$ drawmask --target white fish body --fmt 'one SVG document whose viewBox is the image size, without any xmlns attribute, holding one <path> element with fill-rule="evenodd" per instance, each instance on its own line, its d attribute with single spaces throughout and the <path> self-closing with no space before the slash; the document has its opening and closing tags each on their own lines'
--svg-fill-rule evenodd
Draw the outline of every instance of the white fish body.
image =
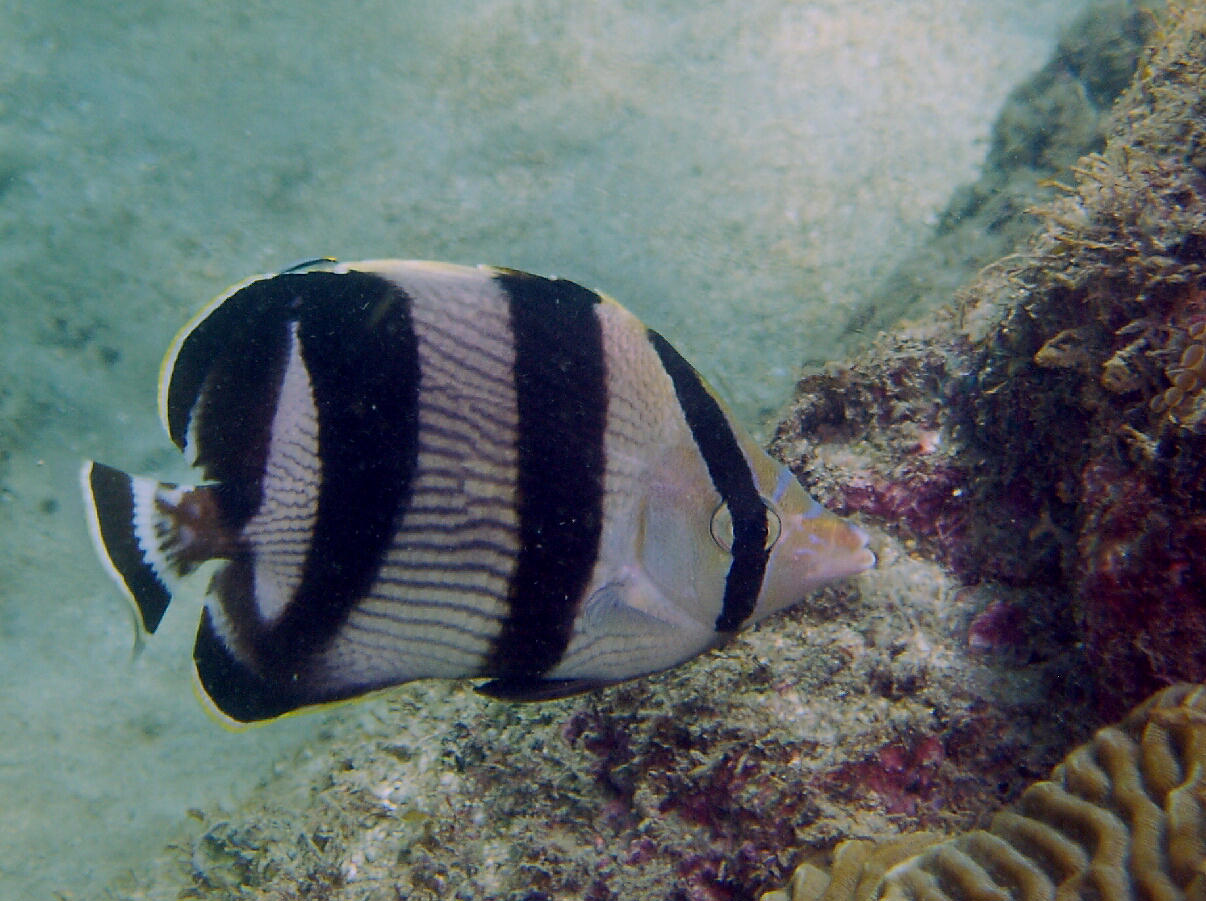
<svg viewBox="0 0 1206 901">
<path fill-rule="evenodd" d="M 571 282 L 492 268 L 384 260 L 316 266 L 248 280 L 213 302 L 176 339 L 165 360 L 159 402 L 168 433 L 202 474 L 200 485 L 180 488 L 89 462 L 81 474 L 100 555 L 132 600 L 147 632 L 156 629 L 179 578 L 207 559 L 222 561 L 210 583 L 194 654 L 201 686 L 220 711 L 246 722 L 424 677 L 491 677 L 481 691 L 508 699 L 554 697 L 672 667 L 805 596 L 822 582 L 860 572 L 875 563 L 863 532 L 820 508 L 787 470 L 762 451 L 675 350 L 619 304 Z"/>
</svg>

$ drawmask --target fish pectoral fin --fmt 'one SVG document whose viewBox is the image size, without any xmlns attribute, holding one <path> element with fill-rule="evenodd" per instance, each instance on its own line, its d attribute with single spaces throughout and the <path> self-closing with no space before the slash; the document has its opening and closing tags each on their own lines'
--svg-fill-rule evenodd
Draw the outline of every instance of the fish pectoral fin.
<svg viewBox="0 0 1206 901">
<path fill-rule="evenodd" d="M 482 695 L 501 700 L 512 701 L 542 701 L 559 699 L 587 692 L 614 684 L 618 680 L 580 679 L 552 679 L 513 677 L 505 677 L 490 681 L 475 687 L 475 691 Z"/>
<path fill-rule="evenodd" d="M 625 574 L 624 578 L 605 584 L 593 592 L 586 602 L 582 618 L 584 630 L 595 633 L 643 635 L 667 629 L 694 631 L 704 624 L 690 616 L 687 611 L 665 596 L 643 572 L 632 571 Z"/>
</svg>

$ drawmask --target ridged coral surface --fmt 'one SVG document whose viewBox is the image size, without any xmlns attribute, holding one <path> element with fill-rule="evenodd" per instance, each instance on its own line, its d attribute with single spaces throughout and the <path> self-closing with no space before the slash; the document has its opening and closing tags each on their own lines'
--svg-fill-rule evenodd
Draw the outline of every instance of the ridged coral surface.
<svg viewBox="0 0 1206 901">
<path fill-rule="evenodd" d="M 1153 696 L 1119 724 L 1099 730 L 1090 741 L 1070 753 L 1047 780 L 1032 784 L 1012 807 L 997 814 L 988 829 L 971 831 L 938 843 L 927 833 L 878 842 L 858 841 L 839 845 L 829 873 L 807 863 L 797 869 L 789 888 L 764 895 L 762 901 L 859 901 L 895 898 L 961 901 L 1068 898 L 1123 899 L 1138 898 L 1160 901 L 1206 897 L 1206 775 L 1206 687 L 1181 684 Z"/>
</svg>

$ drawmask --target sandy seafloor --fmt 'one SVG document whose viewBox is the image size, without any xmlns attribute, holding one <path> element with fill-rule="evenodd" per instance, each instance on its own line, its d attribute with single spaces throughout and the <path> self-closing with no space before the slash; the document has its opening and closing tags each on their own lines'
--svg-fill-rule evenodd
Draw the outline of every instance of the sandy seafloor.
<svg viewBox="0 0 1206 901">
<path fill-rule="evenodd" d="M 163 349 L 189 315 L 232 281 L 318 255 L 415 257 L 496 263 L 569 277 L 611 293 L 672 339 L 757 428 L 786 401 L 799 363 L 842 356 L 853 302 L 915 247 L 955 187 L 975 177 L 991 122 L 1008 90 L 1048 58 L 1058 29 L 1083 7 L 1065 0 L 845 0 L 622 4 L 511 0 L 456 3 L 368 2 L 338 6 L 280 2 L 4 2 L 0 14 L 0 543 L 0 898 L 90 897 L 117 875 L 152 858 L 191 806 L 233 803 L 317 730 L 342 728 L 343 712 L 318 713 L 235 734 L 221 729 L 192 697 L 189 653 L 198 606 L 178 602 L 155 641 L 133 657 L 131 619 L 91 552 L 76 486 L 78 462 L 88 455 L 131 469 L 181 476 L 180 463 L 155 419 L 155 376 Z"/>
</svg>

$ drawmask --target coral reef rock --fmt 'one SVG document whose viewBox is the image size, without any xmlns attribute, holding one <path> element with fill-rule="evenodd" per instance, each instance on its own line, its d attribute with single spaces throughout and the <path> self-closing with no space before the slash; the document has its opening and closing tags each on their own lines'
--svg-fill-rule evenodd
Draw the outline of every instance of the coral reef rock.
<svg viewBox="0 0 1206 901">
<path fill-rule="evenodd" d="M 1156 19 L 1153 42 L 1111 114 L 1105 146 L 1074 165 L 1060 197 L 1033 209 L 1040 226 L 1029 242 L 978 274 L 948 307 L 921 324 L 880 335 L 871 349 L 841 365 L 804 375 L 792 413 L 778 428 L 776 448 L 822 500 L 837 510 L 872 516 L 952 568 L 964 582 L 1051 587 L 1065 609 L 1044 613 L 1054 630 L 1070 628 L 1085 642 L 1097 680 L 1099 713 L 1108 719 L 1171 681 L 1206 681 L 1206 448 L 1206 13 L 1200 4 Z"/>
<path fill-rule="evenodd" d="M 1170 680 L 1206 680 L 1206 461 L 1206 398 L 1203 394 L 1206 324 L 1206 41 L 1201 8 L 1175 17 L 1163 42 L 1143 59 L 1137 77 L 1116 109 L 1107 147 L 1081 160 L 1066 196 L 1039 209 L 1044 229 L 1027 250 L 1003 264 L 997 284 L 982 279 L 965 293 L 965 313 L 974 320 L 1005 297 L 1009 311 L 977 348 L 973 358 L 974 379 L 962 425 L 970 468 L 982 500 L 1020 499 L 1011 524 L 998 523 L 995 536 L 1013 530 L 1017 555 L 1034 562 L 1044 543 L 1054 571 L 1072 593 L 1101 689 L 1102 711 L 1112 714 Z"/>
<path fill-rule="evenodd" d="M 1011 91 L 994 123 L 985 164 L 977 181 L 957 189 L 924 245 L 895 269 L 851 315 L 851 324 L 859 329 L 891 327 L 899 317 L 948 303 L 953 292 L 987 264 L 1012 251 L 1034 228 L 1028 209 L 1052 193 L 1052 180 L 1063 177 L 1081 156 L 1103 148 L 1113 102 L 1129 85 L 1143 47 L 1152 36 L 1155 20 L 1148 9 L 1159 1 L 1110 0 L 1091 4 L 1062 34 L 1055 52 L 1046 65 Z"/>
<path fill-rule="evenodd" d="M 970 831 L 946 840 L 929 832 L 887 839 L 847 841 L 836 847 L 829 870 L 808 862 L 799 866 L 786 889 L 763 894 L 762 901 L 865 901 L 882 898 L 970 901 L 983 899 L 1124 898 L 1172 899 L 1204 897 L 1206 884 L 1206 687 L 1183 684 L 1168 688 L 1147 701 L 1117 725 L 1099 730 L 1090 742 L 1072 751 L 1047 779 L 1029 787 L 1014 806 L 997 814 L 987 829 Z"/>
</svg>

